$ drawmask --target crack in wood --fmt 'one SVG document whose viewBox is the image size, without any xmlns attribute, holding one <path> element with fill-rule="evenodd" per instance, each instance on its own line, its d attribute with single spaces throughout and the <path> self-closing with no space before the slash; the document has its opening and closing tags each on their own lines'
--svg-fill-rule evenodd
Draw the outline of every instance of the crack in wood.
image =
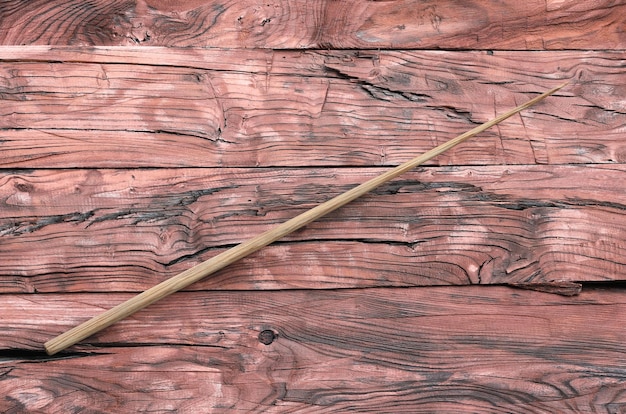
<svg viewBox="0 0 626 414">
<path fill-rule="evenodd" d="M 517 199 L 513 200 L 503 195 L 498 195 L 486 192 L 482 192 L 474 197 L 470 196 L 467 198 L 476 200 L 490 202 L 494 206 L 510 210 L 516 210 L 520 211 L 537 208 L 569 209 L 573 207 L 599 207 L 612 209 L 626 211 L 626 205 L 620 203 L 605 201 L 571 198 L 567 198 L 563 200 L 535 199 Z"/>
<path fill-rule="evenodd" d="M 392 101 L 396 99 L 405 100 L 412 102 L 423 103 L 432 100 L 432 96 L 427 94 L 422 93 L 410 92 L 394 89 L 387 86 L 376 85 L 370 81 L 357 76 L 354 76 L 347 73 L 338 68 L 330 66 L 326 63 L 322 65 L 323 72 L 334 74 L 337 78 L 347 80 L 356 84 L 371 97 L 377 100 Z"/>
<path fill-rule="evenodd" d="M 483 193 L 484 192 L 482 188 L 473 184 L 456 181 L 422 181 L 406 179 L 399 179 L 387 183 L 371 192 L 371 194 L 380 195 L 393 195 L 401 193 L 418 193 L 431 190 L 443 192 Z"/>
<path fill-rule="evenodd" d="M 77 224 L 85 222 L 94 216 L 95 210 L 92 211 L 71 213 L 58 215 L 47 216 L 29 220 L 25 219 L 13 219 L 14 221 L 0 226 L 0 236 L 7 235 L 18 236 L 27 233 L 32 233 L 51 225 L 65 223 L 72 223 Z"/>
<path fill-rule="evenodd" d="M 0 363 L 26 362 L 29 363 L 43 363 L 51 361 L 65 360 L 70 359 L 82 358 L 97 355 L 107 355 L 110 353 L 98 351 L 65 351 L 53 356 L 48 355 L 44 350 L 20 349 L 2 349 L 0 352 Z M 7 374 L 5 372 L 0 377 Z"/>
</svg>

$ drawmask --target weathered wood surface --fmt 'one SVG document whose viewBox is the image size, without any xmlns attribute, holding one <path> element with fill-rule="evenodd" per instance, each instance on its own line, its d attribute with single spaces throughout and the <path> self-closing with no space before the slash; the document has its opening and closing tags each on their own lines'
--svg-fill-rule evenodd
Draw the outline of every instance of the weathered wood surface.
<svg viewBox="0 0 626 414">
<path fill-rule="evenodd" d="M 129 297 L 121 294 L 66 294 L 2 296 L 3 322 L 2 340 L 4 349 L 32 350 L 30 354 L 0 353 L 0 407 L 4 413 L 31 412 L 231 412 L 235 410 L 249 412 L 481 412 L 538 413 L 551 412 L 618 413 L 626 409 L 626 354 L 623 346 L 626 338 L 619 316 L 626 312 L 626 296 L 623 291 L 588 289 L 575 298 L 497 287 L 430 288 L 261 292 L 185 292 L 168 298 L 92 338 L 88 343 L 56 358 L 46 358 L 39 349 L 43 340 Z M 184 307 L 185 319 L 176 317 Z"/>
<path fill-rule="evenodd" d="M 94 0 L 90 1 L 0 1 L 0 357 L 0 412 L 347 412 L 396 412 L 626 413 L 626 370 L 622 316 L 625 312 L 626 244 L 626 146 L 623 135 L 626 122 L 626 3 L 619 1 L 305 1 L 255 2 Z M 569 78 L 571 85 L 549 100 L 267 249 L 129 318 L 55 358 L 45 356 L 42 343 L 141 290 L 333 196 L 482 122 Z M 578 293 L 574 298 L 488 285 L 506 284 L 567 294 Z"/>
<path fill-rule="evenodd" d="M 7 45 L 137 45 L 288 49 L 311 48 L 387 48 L 410 49 L 418 48 L 551 50 L 560 49 L 600 49 L 623 48 L 626 38 L 626 4 L 618 0 L 601 0 L 582 2 L 565 0 L 493 1 L 486 0 L 456 1 L 433 1 L 411 0 L 389 1 L 324 1 L 320 0 L 240 1 L 191 0 L 185 1 L 132 0 L 62 1 L 17 1 L 3 1 L 0 11 L 0 43 Z"/>
<path fill-rule="evenodd" d="M 623 126 L 626 122 L 626 88 L 626 54 L 611 52 L 562 52 L 545 55 L 527 52 L 498 52 L 493 55 L 475 52 L 253 51 L 135 49 L 101 48 L 93 51 L 43 48 L 1 48 L 0 53 L 0 95 L 4 102 L 0 108 L 0 166 L 12 168 L 106 167 L 257 166 L 316 166 L 393 165 L 405 161 L 528 99 L 529 92 L 544 91 L 564 79 L 572 79 L 572 85 L 546 102 L 498 126 L 472 142 L 434 160 L 430 164 L 447 165 L 604 163 L 626 161 Z"/>
<path fill-rule="evenodd" d="M 385 186 L 197 285 L 193 289 L 264 289 L 439 285 L 443 284 L 541 283 L 622 280 L 626 275 L 626 261 L 620 253 L 626 248 L 626 194 L 623 190 L 626 170 L 622 164 L 586 166 L 432 167 L 413 172 Z M 302 212 L 384 171 L 380 168 L 322 169 L 261 169 L 37 170 L 0 173 L 0 238 L 2 245 L 0 252 L 0 292 L 140 291 Z"/>
</svg>

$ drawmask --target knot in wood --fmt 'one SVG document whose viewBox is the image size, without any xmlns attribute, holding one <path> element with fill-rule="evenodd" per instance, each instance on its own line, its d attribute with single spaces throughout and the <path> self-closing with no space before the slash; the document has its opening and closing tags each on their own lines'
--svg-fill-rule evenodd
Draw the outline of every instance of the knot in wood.
<svg viewBox="0 0 626 414">
<path fill-rule="evenodd" d="M 271 330 L 262 330 L 264 331 L 260 332 L 258 337 L 259 341 L 265 345 L 270 345 L 277 337 L 277 335 Z"/>
</svg>

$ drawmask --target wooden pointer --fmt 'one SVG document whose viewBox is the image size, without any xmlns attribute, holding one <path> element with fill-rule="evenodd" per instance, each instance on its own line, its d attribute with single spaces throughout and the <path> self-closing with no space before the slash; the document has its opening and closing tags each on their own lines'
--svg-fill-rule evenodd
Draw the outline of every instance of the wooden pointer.
<svg viewBox="0 0 626 414">
<path fill-rule="evenodd" d="M 177 275 L 170 278 L 118 305 L 94 317 L 45 343 L 44 346 L 47 353 L 53 355 L 65 349 L 155 302 L 190 285 L 195 282 L 229 265 L 287 235 L 373 190 L 385 183 L 456 146 L 471 137 L 493 126 L 540 101 L 564 87 L 568 83 L 564 83 L 493 119 L 484 123 L 429 151 L 339 195 L 277 226 Z"/>
</svg>

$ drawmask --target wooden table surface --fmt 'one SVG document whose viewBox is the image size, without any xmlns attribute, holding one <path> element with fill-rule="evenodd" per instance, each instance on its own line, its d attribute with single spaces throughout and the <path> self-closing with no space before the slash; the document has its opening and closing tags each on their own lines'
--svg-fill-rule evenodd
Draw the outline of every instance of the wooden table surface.
<svg viewBox="0 0 626 414">
<path fill-rule="evenodd" d="M 626 190 L 626 2 L 603 0 L 492 1 L 304 1 L 37 1 L 0 1 L 0 411 L 4 413 L 407 412 L 626 413 Z M 566 81 L 569 85 L 545 101 L 290 236 L 104 330 L 58 355 L 46 356 L 42 343 L 132 296 Z"/>
</svg>

